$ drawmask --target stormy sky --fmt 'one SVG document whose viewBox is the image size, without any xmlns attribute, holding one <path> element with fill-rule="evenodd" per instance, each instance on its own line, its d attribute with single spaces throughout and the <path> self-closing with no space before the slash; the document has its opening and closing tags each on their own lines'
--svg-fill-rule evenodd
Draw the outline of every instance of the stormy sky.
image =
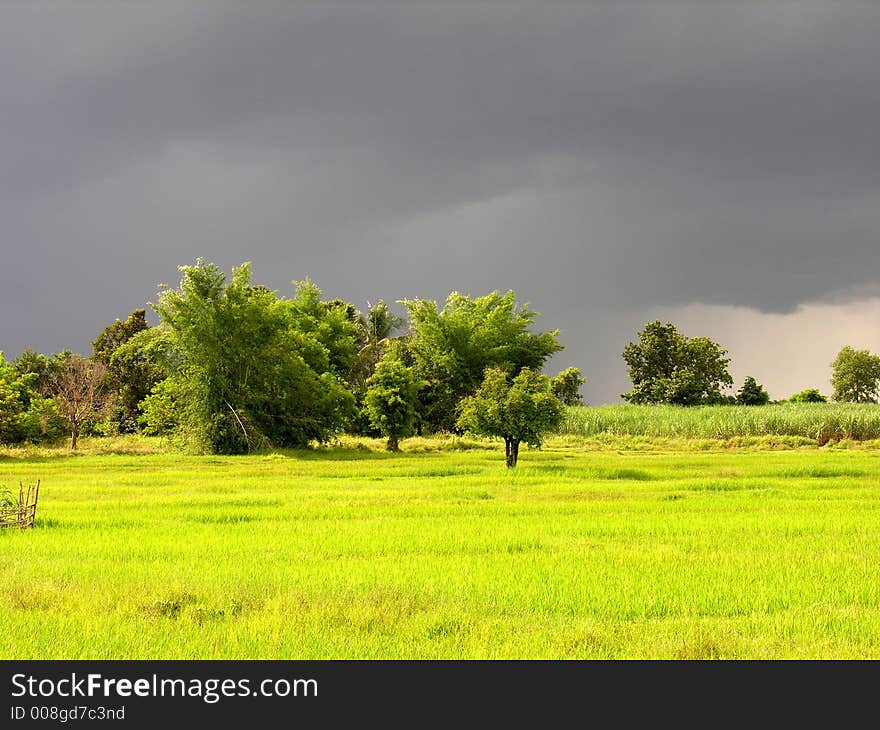
<svg viewBox="0 0 880 730">
<path fill-rule="evenodd" d="M 475 295 L 512 288 L 541 313 L 540 328 L 559 328 L 566 347 L 547 370 L 577 365 L 589 380 L 583 391 L 590 403 L 612 402 L 629 386 L 620 352 L 646 320 L 671 318 L 686 334 L 711 336 L 729 349 L 736 383 L 753 374 L 777 399 L 809 386 L 828 391 L 829 362 L 843 344 L 880 349 L 880 3 L 810 2 L 393 3 L 55 2 L 31 0 L 0 4 L 0 348 L 11 358 L 27 346 L 49 353 L 66 348 L 89 353 L 91 340 L 113 319 L 156 299 L 157 284 L 179 282 L 177 267 L 201 256 L 225 268 L 252 260 L 255 280 L 289 296 L 291 280 L 312 277 L 329 297 L 341 296 L 363 307 L 368 299 L 444 298 L 452 289 Z"/>
</svg>

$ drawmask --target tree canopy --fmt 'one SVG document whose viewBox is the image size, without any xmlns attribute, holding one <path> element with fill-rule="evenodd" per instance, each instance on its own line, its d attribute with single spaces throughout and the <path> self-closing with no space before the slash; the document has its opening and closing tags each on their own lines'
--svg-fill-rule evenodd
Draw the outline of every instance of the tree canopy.
<svg viewBox="0 0 880 730">
<path fill-rule="evenodd" d="M 176 356 L 171 401 L 179 405 L 178 424 L 197 447 L 220 453 L 241 453 L 266 443 L 282 446 L 306 445 L 310 440 L 323 440 L 342 426 L 353 404 L 353 398 L 342 388 L 331 368 L 334 360 L 313 323 L 321 319 L 303 303 L 280 300 L 265 287 L 252 285 L 249 263 L 234 269 L 229 283 L 217 266 L 198 260 L 195 266 L 180 267 L 183 275 L 179 289 L 163 291 L 155 307 Z M 306 298 L 311 308 L 313 292 L 308 290 Z"/>
<path fill-rule="evenodd" d="M 53 440 L 62 434 L 62 425 L 59 419 L 55 402 L 50 396 L 50 381 L 59 366 L 61 357 L 66 357 L 67 353 L 51 358 L 36 353 L 32 350 L 27 350 L 13 363 L 9 363 L 0 351 L 0 443 L 4 444 L 25 441 Z"/>
<path fill-rule="evenodd" d="M 876 355 L 865 349 L 857 350 L 848 345 L 842 348 L 831 365 L 832 369 L 831 383 L 834 389 L 833 400 L 843 402 L 872 403 L 877 402 L 880 379 L 880 356 Z"/>
<path fill-rule="evenodd" d="M 505 443 L 506 463 L 509 468 L 517 465 L 520 442 L 524 442 L 533 447 L 541 446 L 545 434 L 559 427 L 564 411 L 563 403 L 552 393 L 549 377 L 529 368 L 523 368 L 512 380 L 503 368 L 495 367 L 486 370 L 484 379 L 474 395 L 464 398 L 460 405 L 458 423 L 460 428 L 478 435 L 501 437 Z"/>
<path fill-rule="evenodd" d="M 66 425 L 74 443 L 80 434 L 110 434 L 132 432 L 165 436 L 178 445 L 215 453 L 240 453 L 267 446 L 299 446 L 327 440 L 342 429 L 361 434 L 384 434 L 394 450 L 400 439 L 416 432 L 460 431 L 459 404 L 477 392 L 488 369 L 500 368 L 519 394 L 526 371 L 531 385 L 549 358 L 562 349 L 557 331 L 532 331 L 538 314 L 526 304 L 519 304 L 513 291 L 473 297 L 453 291 L 443 304 L 420 298 L 401 302 L 409 316 L 400 317 L 381 299 L 362 312 L 343 299 L 325 299 L 319 287 L 308 278 L 296 281 L 290 298 L 252 282 L 249 262 L 227 272 L 200 258 L 193 265 L 179 267 L 181 278 L 177 288 L 161 285 L 157 302 L 150 304 L 160 319 L 157 327 L 148 324 L 146 309 L 138 309 L 104 327 L 94 339 L 90 358 L 66 351 L 49 357 L 28 349 L 11 365 L 0 357 L 0 441 L 47 440 L 58 436 Z M 579 404 L 582 379 L 578 368 L 567 368 L 546 384 L 554 403 Z M 86 390 L 91 406 L 81 411 L 78 407 Z"/>
<path fill-rule="evenodd" d="M 629 343 L 621 354 L 628 367 L 628 373 L 633 385 L 632 390 L 620 396 L 631 403 L 689 405 L 710 404 L 722 402 L 722 389 L 731 385 L 733 381 L 728 371 L 729 358 L 725 357 L 727 352 L 711 339 L 704 337 L 689 338 L 679 333 L 673 324 L 656 321 L 647 324 L 638 334 L 638 341 Z"/>
<path fill-rule="evenodd" d="M 549 357 L 564 348 L 558 341 L 558 330 L 534 334 L 530 329 L 539 314 L 525 305 L 518 305 L 513 290 L 503 294 L 497 291 L 475 298 L 455 292 L 451 293 L 441 309 L 435 301 L 420 299 L 403 301 L 409 313 L 410 334 L 407 344 L 408 356 L 416 376 L 423 384 L 420 394 L 421 422 L 431 430 L 454 430 L 456 426 L 456 407 L 461 399 L 474 393 L 482 381 L 486 368 L 500 367 L 514 376 L 524 369 L 540 370 Z"/>
<path fill-rule="evenodd" d="M 141 414 L 140 404 L 164 375 L 161 365 L 151 354 L 150 350 L 137 345 L 146 339 L 137 337 L 151 328 L 146 320 L 146 309 L 136 309 L 124 320 L 116 319 L 114 323 L 106 327 L 93 342 L 93 360 L 100 363 L 106 368 L 107 388 L 112 398 L 108 406 L 108 419 L 113 425 L 114 429 L 124 433 L 138 431 L 138 420 Z"/>
<path fill-rule="evenodd" d="M 418 384 L 411 369 L 396 358 L 390 357 L 382 360 L 378 363 L 373 374 L 369 379 L 365 399 L 365 406 L 371 425 L 388 438 L 388 450 L 397 452 L 399 439 L 412 434 L 415 426 L 418 389 Z"/>
<path fill-rule="evenodd" d="M 581 386 L 586 382 L 585 378 L 581 377 L 581 371 L 575 367 L 569 367 L 559 373 L 551 378 L 551 389 L 555 396 L 566 406 L 572 406 L 584 404 L 580 391 Z"/>
<path fill-rule="evenodd" d="M 770 400 L 769 394 L 764 387 L 757 383 L 754 377 L 747 375 L 740 390 L 736 393 L 736 404 L 749 406 L 758 405 L 766 405 Z"/>
</svg>

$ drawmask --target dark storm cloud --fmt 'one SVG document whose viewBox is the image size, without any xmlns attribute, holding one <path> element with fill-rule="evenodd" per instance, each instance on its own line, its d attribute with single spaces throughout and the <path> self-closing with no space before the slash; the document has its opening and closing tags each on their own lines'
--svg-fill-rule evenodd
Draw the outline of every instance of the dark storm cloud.
<svg viewBox="0 0 880 730">
<path fill-rule="evenodd" d="M 872 292 L 880 279 L 880 169 L 878 76 L 880 9 L 866 4 L 751 3 L 603 3 L 591 5 L 437 4 L 105 4 L 12 4 L 0 8 L 0 217 L 4 244 L 0 286 L 0 346 L 13 354 L 23 347 L 84 349 L 103 324 L 154 297 L 158 282 L 176 283 L 176 266 L 201 255 L 226 267 L 250 259 L 259 280 L 288 293 L 290 279 L 312 276 L 327 292 L 357 301 L 513 288 L 544 314 L 544 323 L 564 329 L 565 357 L 593 375 L 592 396 L 611 399 L 619 385 L 605 374 L 619 368 L 620 321 L 637 327 L 642 313 L 695 302 L 788 313 L 802 303 Z"/>
</svg>

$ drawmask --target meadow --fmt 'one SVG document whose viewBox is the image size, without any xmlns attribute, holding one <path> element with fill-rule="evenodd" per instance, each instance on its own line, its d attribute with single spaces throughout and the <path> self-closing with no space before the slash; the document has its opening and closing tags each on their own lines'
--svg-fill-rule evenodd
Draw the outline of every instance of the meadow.
<svg viewBox="0 0 880 730">
<path fill-rule="evenodd" d="M 57 448 L 0 451 L 0 485 L 41 478 L 43 485 L 36 529 L 0 531 L 0 659 L 545 658 L 879 658 L 880 646 L 880 451 L 857 444 L 834 448 L 753 440 L 747 444 L 620 438 L 553 437 L 541 451 L 524 450 L 516 470 L 505 470 L 500 444 L 462 440 L 407 439 L 403 455 L 383 454 L 380 442 L 350 440 L 329 448 L 236 457 L 192 456 L 164 452 L 157 440 L 88 441 L 78 456 Z"/>
</svg>

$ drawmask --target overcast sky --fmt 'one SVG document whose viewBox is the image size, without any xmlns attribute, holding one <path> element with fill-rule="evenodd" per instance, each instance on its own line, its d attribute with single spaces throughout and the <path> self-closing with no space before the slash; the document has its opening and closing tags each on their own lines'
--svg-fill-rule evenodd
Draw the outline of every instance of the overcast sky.
<svg viewBox="0 0 880 730">
<path fill-rule="evenodd" d="M 158 283 L 178 284 L 178 266 L 201 256 L 226 268 L 250 259 L 256 280 L 289 296 L 291 280 L 310 276 L 325 292 L 364 306 L 367 299 L 444 298 L 452 289 L 475 295 L 512 288 L 542 314 L 538 326 L 559 329 L 566 348 L 548 368 L 581 367 L 590 403 L 611 402 L 629 386 L 620 351 L 648 319 L 672 319 L 686 334 L 711 336 L 729 349 L 736 380 L 752 374 L 778 398 L 809 386 L 828 391 L 829 363 L 843 344 L 880 349 L 880 3 L 792 2 L 419 3 L 66 2 L 30 1 L 0 4 L 0 348 L 14 358 L 26 345 L 47 353 L 67 348 L 84 352 L 104 325 L 155 298 Z"/>
</svg>

